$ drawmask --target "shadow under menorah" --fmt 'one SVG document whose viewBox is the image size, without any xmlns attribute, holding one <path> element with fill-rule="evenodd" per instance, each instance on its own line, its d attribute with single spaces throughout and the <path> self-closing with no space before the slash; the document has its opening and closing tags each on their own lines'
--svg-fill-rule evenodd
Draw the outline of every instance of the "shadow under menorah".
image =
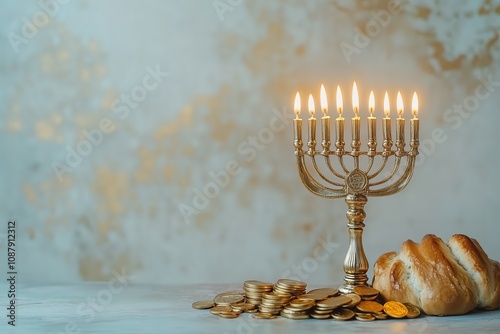
<svg viewBox="0 0 500 334">
<path fill-rule="evenodd" d="M 414 92 L 412 103 L 412 111 L 414 116 L 410 121 L 410 149 L 405 151 L 405 120 L 402 116 L 404 107 L 399 91 L 397 98 L 396 141 L 393 149 L 389 100 L 385 92 L 384 105 L 385 116 L 382 120 L 383 139 L 381 152 L 377 150 L 376 119 L 373 115 L 375 107 L 373 92 L 370 93 L 369 104 L 370 115 L 367 119 L 368 131 L 366 150 L 361 150 L 359 104 L 357 86 L 354 82 L 352 96 L 354 116 L 351 120 L 351 130 L 352 140 L 348 151 L 344 139 L 344 120 L 342 116 L 343 102 L 340 87 L 337 87 L 337 111 L 339 116 L 335 120 L 335 130 L 336 138 L 333 151 L 331 150 L 330 131 L 330 118 L 327 114 L 328 109 L 325 88 L 321 85 L 322 133 L 321 150 L 317 150 L 316 133 L 316 120 L 314 116 L 314 100 L 310 94 L 308 106 L 311 116 L 308 120 L 308 136 L 307 149 L 303 151 L 302 132 L 302 121 L 299 117 L 300 109 L 300 96 L 298 92 L 295 101 L 294 144 L 300 178 L 305 187 L 314 194 L 326 198 L 345 198 L 348 208 L 347 212 L 349 237 L 349 246 L 344 263 L 345 283 L 339 289 L 341 293 L 352 293 L 355 286 L 367 285 L 369 264 L 363 248 L 362 237 L 365 215 L 364 207 L 368 196 L 387 196 L 397 193 L 407 186 L 412 177 L 418 152 L 419 140 L 418 99 Z M 318 159 L 323 160 L 322 165 L 318 165 Z M 346 159 L 352 160 L 348 165 Z"/>
</svg>

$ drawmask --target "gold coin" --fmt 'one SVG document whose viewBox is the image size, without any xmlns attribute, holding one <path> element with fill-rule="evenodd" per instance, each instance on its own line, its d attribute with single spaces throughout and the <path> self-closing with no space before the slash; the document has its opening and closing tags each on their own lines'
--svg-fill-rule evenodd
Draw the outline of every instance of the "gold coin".
<svg viewBox="0 0 500 334">
<path fill-rule="evenodd" d="M 310 316 L 316 319 L 321 319 L 321 320 L 325 319 L 329 319 L 331 316 L 331 314 L 320 314 L 312 312 L 308 314 L 310 315 Z"/>
<path fill-rule="evenodd" d="M 353 307 L 360 303 L 361 302 L 361 298 L 358 294 L 352 293 L 350 294 L 346 294 L 343 296 L 349 297 L 351 300 L 352 301 L 347 304 L 343 305 L 342 307 L 348 308 Z"/>
<path fill-rule="evenodd" d="M 262 298 L 264 298 L 272 300 L 288 300 L 291 298 L 291 294 L 281 294 L 273 292 L 266 292 L 262 294 Z"/>
<path fill-rule="evenodd" d="M 333 309 L 341 306 L 351 302 L 351 298 L 348 297 L 343 295 L 339 295 L 341 296 L 333 297 L 329 297 L 329 298 L 322 301 L 317 302 L 316 304 L 318 307 L 327 308 L 331 308 Z"/>
<path fill-rule="evenodd" d="M 376 319 L 381 320 L 386 320 L 388 317 L 388 315 L 382 312 L 378 312 L 380 313 L 374 313 L 373 315 Z"/>
<path fill-rule="evenodd" d="M 273 319 L 277 316 L 272 314 L 259 312 L 260 313 L 257 313 L 253 314 L 253 318 L 262 319 Z"/>
<path fill-rule="evenodd" d="M 412 319 L 420 316 L 420 309 L 416 306 L 410 303 L 402 303 L 407 307 L 408 311 L 406 317 Z"/>
<path fill-rule="evenodd" d="M 373 301 L 361 301 L 360 303 L 356 305 L 356 307 L 359 311 L 371 313 L 376 313 L 381 311 L 384 310 L 384 306 L 377 302 Z"/>
<path fill-rule="evenodd" d="M 374 295 L 372 296 L 364 296 L 360 297 L 362 298 L 362 300 L 372 301 L 377 299 L 378 297 L 378 295 Z"/>
<path fill-rule="evenodd" d="M 249 310 L 254 309 L 257 307 L 253 304 L 249 303 L 236 303 L 231 305 L 231 306 L 233 309 L 234 310 L 245 311 Z"/>
<path fill-rule="evenodd" d="M 351 319 L 356 315 L 355 312 L 349 309 L 341 308 L 334 310 L 332 314 L 331 314 L 334 319 L 339 320 L 347 320 Z"/>
<path fill-rule="evenodd" d="M 192 305 L 193 308 L 198 309 L 208 309 L 213 307 L 214 306 L 214 302 L 210 300 L 203 300 L 195 302 Z"/>
<path fill-rule="evenodd" d="M 310 316 L 308 314 L 300 315 L 292 315 L 281 312 L 281 316 L 289 319 L 298 320 L 308 319 Z"/>
<path fill-rule="evenodd" d="M 328 298 L 329 297 L 330 297 L 338 295 L 339 291 L 338 289 L 334 288 L 317 288 L 319 289 L 315 289 L 308 291 L 308 294 L 314 293 L 314 294 L 318 293 L 319 294 L 326 294 Z"/>
<path fill-rule="evenodd" d="M 223 318 L 236 318 L 240 315 L 238 313 L 232 312 L 222 312 L 217 315 Z"/>
<path fill-rule="evenodd" d="M 356 320 L 361 321 L 374 321 L 376 319 L 373 315 L 369 314 L 368 316 L 361 316 L 357 315 L 356 318 Z"/>
<path fill-rule="evenodd" d="M 247 298 L 246 302 L 254 305 L 260 305 L 262 300 L 260 299 L 253 299 Z"/>
<path fill-rule="evenodd" d="M 364 296 L 371 296 L 378 295 L 379 293 L 379 291 L 375 289 L 368 286 L 355 286 L 353 292 L 363 297 Z"/>
<path fill-rule="evenodd" d="M 311 311 L 317 314 L 331 314 L 333 311 L 333 309 L 326 309 L 324 310 L 316 308 Z"/>
<path fill-rule="evenodd" d="M 217 314 L 225 312 L 228 313 L 228 312 L 232 312 L 232 308 L 229 306 L 216 306 L 212 308 L 211 307 L 210 312 L 213 314 Z"/>
<path fill-rule="evenodd" d="M 285 308 L 280 312 L 285 313 L 288 315 L 297 315 L 295 316 L 303 315 L 307 314 L 307 311 L 302 311 L 304 310 L 299 311 L 295 311 L 288 308 Z"/>
<path fill-rule="evenodd" d="M 311 307 L 315 305 L 315 301 L 314 299 L 304 298 L 298 298 L 300 299 L 295 299 L 290 301 L 289 304 L 292 307 L 302 308 L 303 307 Z"/>
<path fill-rule="evenodd" d="M 329 297 L 330 297 L 328 293 L 313 292 L 309 292 L 311 293 L 304 294 L 297 297 L 297 298 L 302 299 L 312 299 L 316 301 L 319 301 L 327 299 Z"/>
<path fill-rule="evenodd" d="M 227 293 L 222 293 L 216 296 L 214 299 L 215 304 L 224 306 L 228 306 L 235 303 L 240 303 L 244 301 L 244 296 L 241 294 L 237 292 L 225 292 Z"/>
<path fill-rule="evenodd" d="M 386 314 L 393 318 L 401 318 L 405 317 L 408 313 L 408 308 L 404 305 L 401 303 L 394 301 L 389 301 L 384 304 L 383 309 Z"/>
<path fill-rule="evenodd" d="M 281 286 L 286 288 L 288 287 L 300 289 L 305 289 L 307 285 L 305 282 L 295 280 L 287 279 L 279 279 L 276 283 L 276 285 Z"/>
<path fill-rule="evenodd" d="M 271 283 L 255 280 L 248 280 L 243 283 L 244 287 L 257 290 L 262 289 L 269 290 L 273 288 L 273 284 Z"/>
</svg>

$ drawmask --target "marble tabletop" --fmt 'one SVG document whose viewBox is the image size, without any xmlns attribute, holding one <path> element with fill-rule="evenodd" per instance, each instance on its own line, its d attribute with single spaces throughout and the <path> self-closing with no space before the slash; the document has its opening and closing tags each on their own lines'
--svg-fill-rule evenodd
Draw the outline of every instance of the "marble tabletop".
<svg viewBox="0 0 500 334">
<path fill-rule="evenodd" d="M 448 333 L 500 333 L 500 310 L 475 312 L 467 315 L 448 317 L 434 317 L 426 316 L 415 319 L 391 320 L 368 322 L 351 321 L 343 322 L 333 320 L 292 320 L 279 317 L 272 320 L 261 320 L 252 318 L 251 314 L 243 314 L 235 319 L 223 319 L 213 315 L 207 310 L 197 310 L 190 307 L 194 301 L 213 298 L 219 292 L 241 290 L 241 285 L 234 284 L 220 285 L 191 285 L 177 286 L 121 284 L 111 282 L 85 283 L 70 285 L 51 285 L 21 284 L 17 286 L 16 323 L 15 328 L 7 324 L 6 298 L 3 293 L 0 301 L 1 313 L 0 333 L 190 333 L 244 334 L 261 333 Z M 0 291 L 6 291 L 7 286 L 3 282 L 0 286 Z"/>
</svg>

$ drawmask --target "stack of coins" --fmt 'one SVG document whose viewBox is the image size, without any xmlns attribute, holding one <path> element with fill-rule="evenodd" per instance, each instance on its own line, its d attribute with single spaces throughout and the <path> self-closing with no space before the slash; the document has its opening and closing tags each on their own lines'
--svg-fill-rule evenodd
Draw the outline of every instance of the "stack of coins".
<svg viewBox="0 0 500 334">
<path fill-rule="evenodd" d="M 278 293 L 279 294 L 289 294 L 293 296 L 297 296 L 302 295 L 304 294 L 307 286 L 308 285 L 304 282 L 288 279 L 279 279 L 274 285 L 274 292 Z"/>
<path fill-rule="evenodd" d="M 360 321 L 384 320 L 390 318 L 417 318 L 420 314 L 420 309 L 411 304 L 392 301 L 382 302 L 379 297 L 379 291 L 368 286 L 356 286 L 353 293 L 340 295 L 337 288 L 323 288 L 311 290 L 305 293 L 306 283 L 287 279 L 280 279 L 274 284 L 253 280 L 244 282 L 243 286 L 244 292 L 227 292 L 219 294 L 212 300 L 203 300 L 192 304 L 193 308 L 202 309 L 210 309 L 210 312 L 224 318 L 237 318 L 242 312 L 253 313 L 253 318 L 262 319 L 273 319 L 280 315 L 286 318 L 295 320 L 312 318 L 319 319 L 333 319 L 341 321 L 353 319 Z"/>
<path fill-rule="evenodd" d="M 261 313 L 268 313 L 274 315 L 278 315 L 289 302 L 292 296 L 291 294 L 279 294 L 275 292 L 267 292 L 262 294 L 262 301 L 258 308 Z"/>
<path fill-rule="evenodd" d="M 315 300 L 308 298 L 297 298 L 291 300 L 288 304 L 281 312 L 281 316 L 292 319 L 305 319 L 309 318 L 308 310 L 315 306 Z"/>
<path fill-rule="evenodd" d="M 244 282 L 243 287 L 245 294 L 247 303 L 257 305 L 261 304 L 262 300 L 262 294 L 266 292 L 273 292 L 273 284 L 256 280 L 248 280 Z"/>
</svg>

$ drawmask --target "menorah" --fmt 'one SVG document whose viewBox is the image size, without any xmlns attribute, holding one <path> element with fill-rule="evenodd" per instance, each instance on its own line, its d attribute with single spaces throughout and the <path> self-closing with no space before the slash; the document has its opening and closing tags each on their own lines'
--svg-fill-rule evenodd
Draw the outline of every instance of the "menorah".
<svg viewBox="0 0 500 334">
<path fill-rule="evenodd" d="M 361 150 L 359 106 L 358 91 L 354 81 L 352 95 L 354 116 L 351 121 L 351 132 L 352 138 L 350 151 L 345 149 L 344 134 L 344 119 L 342 115 L 343 104 L 341 91 L 339 85 L 336 93 L 338 117 L 335 121 L 335 149 L 330 151 L 330 118 L 327 114 L 328 109 L 325 87 L 321 85 L 322 133 L 321 151 L 316 150 L 316 120 L 314 116 L 315 110 L 313 96 L 309 95 L 308 107 L 311 116 L 308 120 L 308 135 L 307 150 L 303 150 L 302 133 L 302 121 L 299 117 L 300 109 L 300 96 L 297 91 L 294 109 L 296 116 L 294 120 L 294 143 L 300 179 L 308 190 L 317 195 L 326 198 L 345 198 L 348 208 L 347 212 L 349 236 L 349 246 L 344 263 L 345 282 L 339 289 L 341 293 L 352 293 L 355 286 L 367 285 L 368 277 L 366 273 L 369 267 L 362 242 L 365 214 L 364 208 L 368 196 L 385 196 L 395 194 L 407 186 L 413 174 L 419 143 L 418 99 L 416 93 L 413 94 L 412 107 L 413 117 L 410 121 L 410 149 L 405 152 L 405 120 L 402 116 L 404 107 L 400 91 L 397 96 L 396 143 L 393 151 L 389 99 L 386 91 L 384 99 L 385 116 L 382 121 L 383 139 L 382 150 L 377 152 L 376 119 L 373 115 L 375 107 L 373 91 L 369 95 L 369 106 L 367 151 Z M 327 176 L 319 167 L 316 157 L 324 158 L 323 168 L 332 175 Z M 365 168 L 360 167 L 360 157 L 364 157 L 363 161 Z M 345 160 L 348 157 L 353 161 L 348 165 Z M 310 162 L 306 163 L 306 156 L 310 157 Z M 383 171 L 390 172 L 384 176 Z"/>
</svg>

